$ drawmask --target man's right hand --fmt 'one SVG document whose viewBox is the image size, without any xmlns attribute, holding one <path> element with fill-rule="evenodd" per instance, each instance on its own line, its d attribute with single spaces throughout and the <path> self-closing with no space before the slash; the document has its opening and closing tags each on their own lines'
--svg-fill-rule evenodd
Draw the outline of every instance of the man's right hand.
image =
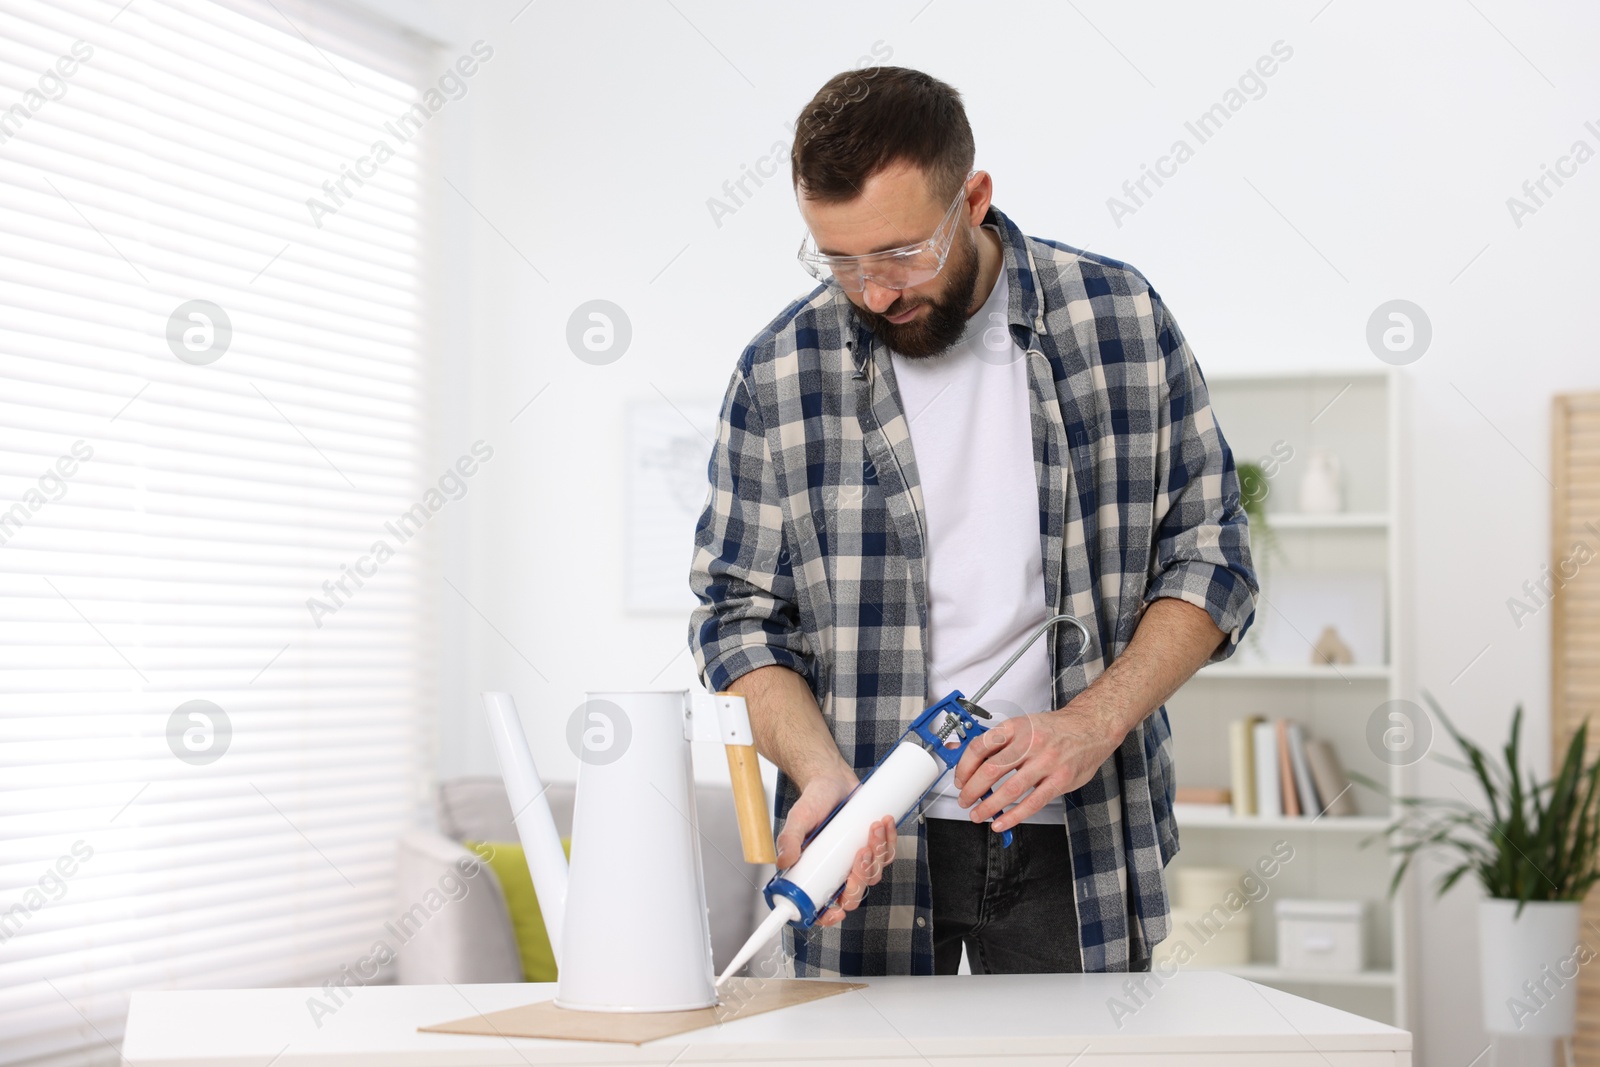
<svg viewBox="0 0 1600 1067">
<path fill-rule="evenodd" d="M 814 777 L 804 788 L 790 811 L 783 830 L 777 838 L 777 868 L 784 871 L 799 861 L 805 837 L 835 809 L 857 784 L 855 774 L 848 772 Z M 858 907 L 868 888 L 881 880 L 883 872 L 894 859 L 897 836 L 895 820 L 888 815 L 871 827 L 867 840 L 857 855 L 838 902 L 828 907 L 816 922 L 816 926 L 832 926 L 842 921 L 846 913 Z"/>
</svg>

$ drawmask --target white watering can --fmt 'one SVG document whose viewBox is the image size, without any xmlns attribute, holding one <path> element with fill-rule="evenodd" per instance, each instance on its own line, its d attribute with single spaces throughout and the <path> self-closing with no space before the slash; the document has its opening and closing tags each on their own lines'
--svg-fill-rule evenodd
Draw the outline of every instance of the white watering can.
<svg viewBox="0 0 1600 1067">
<path fill-rule="evenodd" d="M 487 691 L 482 697 L 512 810 L 559 970 L 555 1005 L 565 1009 L 611 1012 L 660 1012 L 705 1008 L 717 1003 L 689 741 L 717 741 L 726 745 L 745 859 L 752 864 L 776 862 L 771 825 L 744 698 L 735 694 L 679 691 L 588 692 L 582 718 L 584 734 L 572 825 L 570 867 L 511 695 Z"/>
</svg>

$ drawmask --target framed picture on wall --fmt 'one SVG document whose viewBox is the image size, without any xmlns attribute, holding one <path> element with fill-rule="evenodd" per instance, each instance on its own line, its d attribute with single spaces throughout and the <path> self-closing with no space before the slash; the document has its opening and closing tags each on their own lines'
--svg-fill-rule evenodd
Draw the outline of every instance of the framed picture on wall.
<svg viewBox="0 0 1600 1067">
<path fill-rule="evenodd" d="M 630 402 L 626 415 L 626 514 L 624 609 L 633 614 L 687 614 L 697 604 L 688 584 L 695 527 L 708 495 L 708 467 L 720 406 L 719 396 L 680 400 L 657 396 Z"/>
</svg>

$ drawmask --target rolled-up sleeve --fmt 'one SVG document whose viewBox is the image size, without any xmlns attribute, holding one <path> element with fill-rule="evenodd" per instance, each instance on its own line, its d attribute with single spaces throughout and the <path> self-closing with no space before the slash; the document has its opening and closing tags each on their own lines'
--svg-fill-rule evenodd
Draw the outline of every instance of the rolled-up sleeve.
<svg viewBox="0 0 1600 1067">
<path fill-rule="evenodd" d="M 1258 584 L 1251 557 L 1247 516 L 1243 510 L 1235 462 L 1211 409 L 1206 385 L 1185 339 L 1159 295 L 1149 291 L 1164 372 L 1164 402 L 1159 407 L 1154 552 L 1145 602 L 1172 596 L 1204 609 L 1227 638 L 1210 657 L 1213 663 L 1229 657 L 1253 620 Z"/>
<path fill-rule="evenodd" d="M 742 368 L 734 374 L 721 408 L 715 445 L 708 465 L 709 492 L 696 528 L 690 585 L 700 604 L 691 614 L 688 637 L 702 683 L 712 691 L 725 690 L 735 679 L 761 666 L 783 665 L 811 680 L 812 656 L 801 625 L 774 467 L 759 410 L 753 403 Z"/>
</svg>

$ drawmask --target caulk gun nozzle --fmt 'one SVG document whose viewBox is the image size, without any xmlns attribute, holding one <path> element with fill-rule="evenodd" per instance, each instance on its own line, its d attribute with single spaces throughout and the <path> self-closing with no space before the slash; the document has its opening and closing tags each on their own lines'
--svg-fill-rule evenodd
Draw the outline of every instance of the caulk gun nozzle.
<svg viewBox="0 0 1600 1067">
<path fill-rule="evenodd" d="M 787 898 L 779 897 L 773 910 L 751 935 L 715 983 L 718 987 L 745 965 L 786 923 L 796 920 L 800 917 L 798 907 Z"/>
</svg>

